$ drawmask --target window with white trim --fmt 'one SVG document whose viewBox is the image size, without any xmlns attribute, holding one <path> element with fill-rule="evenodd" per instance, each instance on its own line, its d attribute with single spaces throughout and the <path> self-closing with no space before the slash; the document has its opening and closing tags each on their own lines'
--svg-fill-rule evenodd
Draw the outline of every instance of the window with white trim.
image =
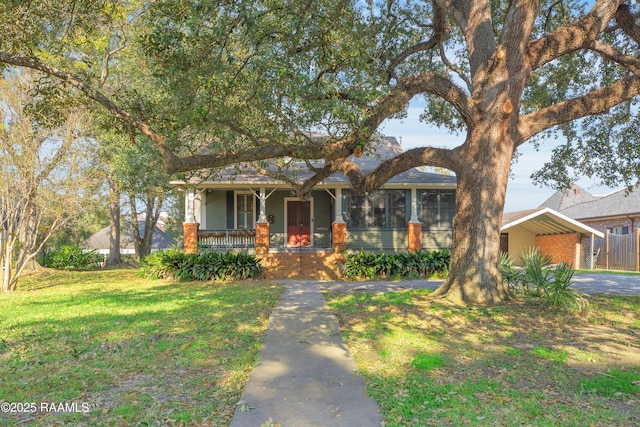
<svg viewBox="0 0 640 427">
<path fill-rule="evenodd" d="M 238 192 L 236 195 L 236 204 L 235 208 L 236 214 L 236 229 L 254 229 L 255 213 L 255 197 L 253 193 L 242 193 Z"/>
</svg>

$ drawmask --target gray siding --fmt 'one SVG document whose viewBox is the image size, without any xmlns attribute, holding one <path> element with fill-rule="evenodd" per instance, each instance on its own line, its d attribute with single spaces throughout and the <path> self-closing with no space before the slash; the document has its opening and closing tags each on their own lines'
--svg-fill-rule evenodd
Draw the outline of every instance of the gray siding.
<svg viewBox="0 0 640 427">
<path fill-rule="evenodd" d="M 452 235 L 452 230 L 434 230 L 432 231 L 423 231 L 422 236 L 422 249 L 427 251 L 440 250 L 445 248 L 450 249 L 451 247 Z"/>
<path fill-rule="evenodd" d="M 227 200 L 226 191 L 212 190 L 206 192 L 206 224 L 200 226 L 205 229 L 227 229 Z"/>
<path fill-rule="evenodd" d="M 407 250 L 407 234 L 406 230 L 382 230 L 378 229 L 360 230 L 351 230 L 347 229 L 347 249 L 352 250 L 360 250 L 360 249 L 377 252 L 401 252 Z"/>
</svg>

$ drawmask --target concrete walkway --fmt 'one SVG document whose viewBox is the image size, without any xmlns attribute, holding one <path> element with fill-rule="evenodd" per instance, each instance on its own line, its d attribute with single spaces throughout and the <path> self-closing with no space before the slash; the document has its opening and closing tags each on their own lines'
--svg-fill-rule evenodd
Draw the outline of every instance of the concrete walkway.
<svg viewBox="0 0 640 427">
<path fill-rule="evenodd" d="M 341 335 L 337 318 L 329 312 L 317 282 L 300 282 L 286 281 L 286 289 L 277 306 L 270 316 L 268 329 L 260 355 L 260 362 L 252 371 L 241 398 L 245 403 L 237 408 L 230 427 L 258 427 L 270 419 L 284 427 L 380 426 L 382 421 L 377 403 L 367 395 L 364 380 L 355 374 L 355 362 Z"/>
<path fill-rule="evenodd" d="M 321 290 L 384 292 L 425 288 L 437 289 L 441 282 L 437 280 L 423 280 L 391 282 L 380 281 L 356 283 L 350 282 L 321 282 L 309 280 L 305 281 L 283 281 L 286 289 L 277 306 L 270 316 L 267 332 L 260 355 L 260 362 L 251 373 L 241 399 L 245 404 L 237 407 L 230 427 L 259 427 L 270 419 L 284 427 L 351 427 L 357 426 L 378 427 L 382 422 L 377 403 L 367 396 L 364 381 L 354 373 L 356 366 L 347 346 L 341 337 L 338 321 L 326 306 Z M 640 295 L 640 277 L 617 274 L 587 274 L 581 273 L 575 276 L 575 288 L 583 292 L 625 295 Z"/>
</svg>

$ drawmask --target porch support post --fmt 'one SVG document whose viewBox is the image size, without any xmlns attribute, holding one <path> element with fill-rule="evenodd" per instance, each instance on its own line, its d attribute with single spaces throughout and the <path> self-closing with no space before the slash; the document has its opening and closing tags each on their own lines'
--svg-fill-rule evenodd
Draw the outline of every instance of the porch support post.
<svg viewBox="0 0 640 427">
<path fill-rule="evenodd" d="M 195 210 L 195 205 L 196 193 L 194 189 L 186 189 L 185 212 L 185 223 L 196 223 Z"/>
<path fill-rule="evenodd" d="M 593 271 L 595 262 L 594 257 L 594 242 L 595 238 L 593 232 L 590 236 L 590 245 L 589 252 L 590 250 L 589 259 L 590 260 L 588 268 Z"/>
<path fill-rule="evenodd" d="M 335 220 L 334 218 L 334 223 L 344 223 L 344 220 L 342 214 L 342 190 L 341 188 L 336 188 L 335 190 L 336 194 L 335 195 L 334 214 Z"/>
<path fill-rule="evenodd" d="M 189 188 L 186 192 L 185 221 L 183 225 L 184 252 L 188 254 L 197 253 L 199 224 L 196 221 L 194 209 L 195 199 L 195 190 Z"/>
<path fill-rule="evenodd" d="M 346 227 L 346 223 L 343 218 L 342 213 L 342 188 L 336 188 L 334 210 L 335 208 L 334 216 L 335 218 L 332 224 L 332 245 L 334 254 L 339 254 L 346 250 L 346 240 L 347 234 Z"/>
<path fill-rule="evenodd" d="M 415 188 L 411 188 L 411 212 L 410 223 L 420 223 L 417 213 L 417 189 Z"/>
<path fill-rule="evenodd" d="M 268 223 L 268 220 L 266 214 L 266 198 L 267 200 L 266 190 L 264 187 L 260 187 L 259 191 L 259 195 L 260 207 L 259 217 L 257 221 L 259 223 Z"/>
<path fill-rule="evenodd" d="M 421 249 L 422 225 L 418 218 L 417 211 L 417 192 L 416 188 L 411 188 L 411 215 L 407 230 L 408 234 L 408 250 L 409 252 L 422 250 Z"/>
</svg>

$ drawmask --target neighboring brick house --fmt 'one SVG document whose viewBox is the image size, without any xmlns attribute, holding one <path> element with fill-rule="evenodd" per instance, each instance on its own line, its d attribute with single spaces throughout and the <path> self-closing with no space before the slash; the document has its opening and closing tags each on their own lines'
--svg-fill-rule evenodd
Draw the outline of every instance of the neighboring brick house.
<svg viewBox="0 0 640 427">
<path fill-rule="evenodd" d="M 640 189 L 629 192 L 625 189 L 620 190 L 604 195 L 593 195 L 576 185 L 572 185 L 570 189 L 556 192 L 539 207 L 548 207 L 604 233 L 608 230 L 612 234 L 622 235 L 629 234 L 640 228 Z"/>
<path fill-rule="evenodd" d="M 593 244 L 591 237 L 603 237 L 603 233 L 547 207 L 508 213 L 504 213 L 501 231 L 501 250 L 510 254 L 511 258 L 516 262 L 520 262 L 520 256 L 530 248 L 537 247 L 541 252 L 550 256 L 553 263 L 564 262 L 573 266 L 591 268 L 589 253 L 593 253 L 593 246 L 581 244 L 586 237 Z"/>
<path fill-rule="evenodd" d="M 301 182 L 312 176 L 306 163 L 291 159 L 279 159 L 262 166 L 273 173 L 262 173 L 247 165 L 237 165 L 218 172 L 214 179 L 172 183 L 186 188 L 185 251 L 194 251 L 197 245 L 217 250 L 240 249 L 255 253 L 262 258 L 269 277 L 293 277 L 336 278 L 338 265 L 345 250 L 364 250 L 390 252 L 422 249 L 431 250 L 450 248 L 452 235 L 452 221 L 455 208 L 456 176 L 428 172 L 418 169 L 411 169 L 390 179 L 381 189 L 362 195 L 352 193 L 349 181 L 342 173 L 335 173 L 314 187 L 309 200 L 300 200 L 286 179 Z M 393 158 L 403 151 L 395 137 L 384 137 L 371 143 L 371 152 L 358 157 L 352 156 L 348 159 L 357 164 L 364 173 L 371 172 L 382 160 Z M 285 172 L 277 170 L 279 164 L 288 166 Z M 279 173 L 284 179 L 276 179 L 273 172 Z"/>
</svg>

